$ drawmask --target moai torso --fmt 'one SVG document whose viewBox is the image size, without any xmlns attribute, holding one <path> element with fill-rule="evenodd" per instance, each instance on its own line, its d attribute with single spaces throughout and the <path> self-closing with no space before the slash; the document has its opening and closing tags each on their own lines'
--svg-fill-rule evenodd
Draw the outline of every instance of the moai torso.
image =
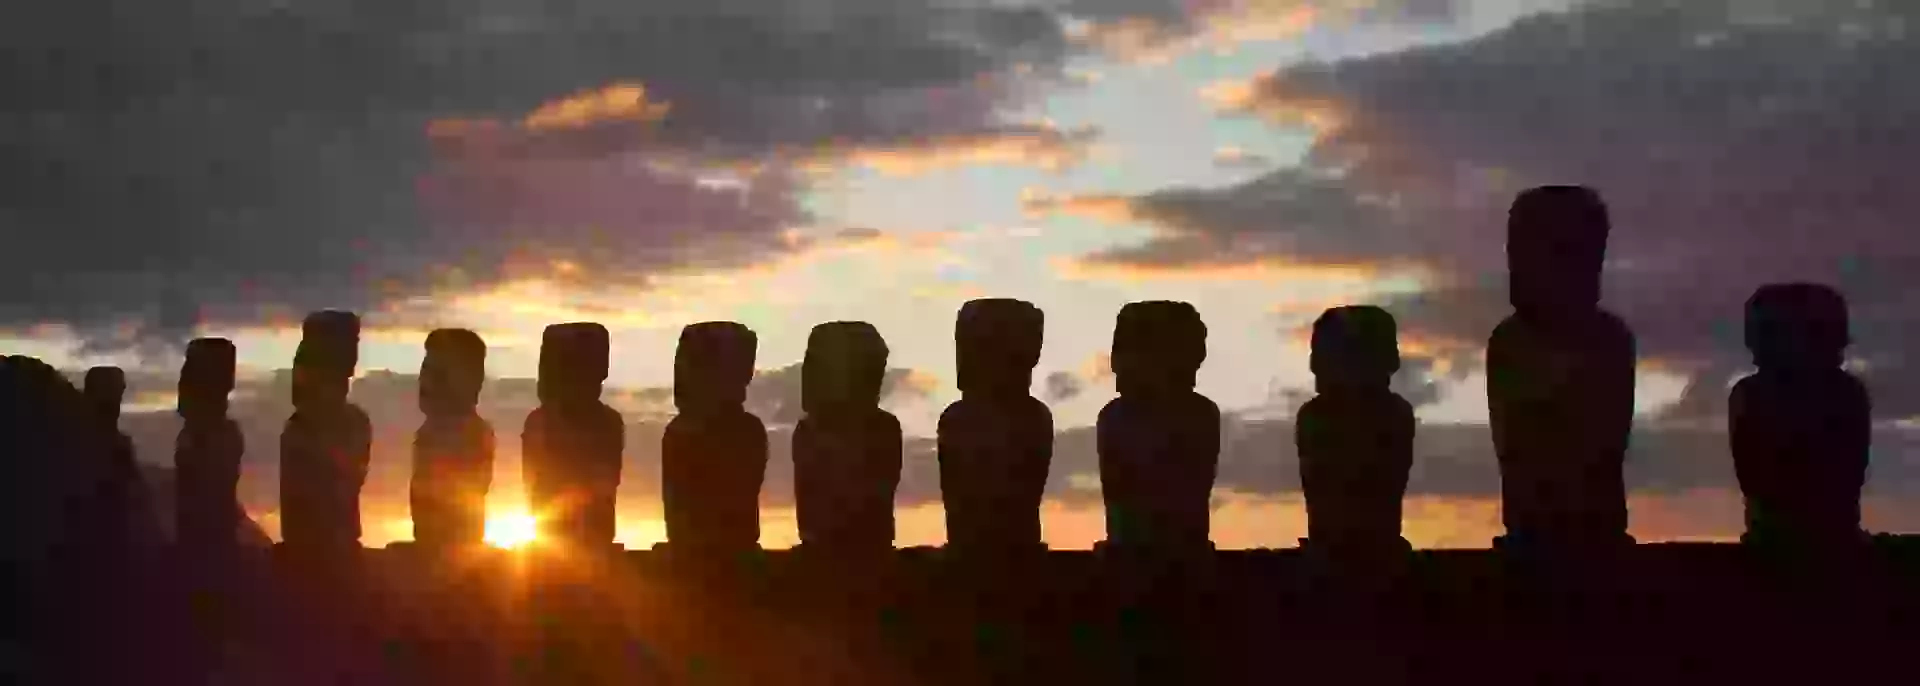
<svg viewBox="0 0 1920 686">
<path fill-rule="evenodd" d="M 358 498 L 370 465 L 371 427 L 368 416 L 358 406 L 342 403 L 333 407 L 296 410 L 286 423 L 281 436 L 281 472 L 280 477 L 282 539 L 291 546 L 335 548 L 357 546 L 362 533 Z"/>
<path fill-rule="evenodd" d="M 941 489 L 945 506 L 949 547 L 962 551 L 1008 552 L 1043 547 L 1039 513 L 1052 454 L 1053 428 L 1051 412 L 1044 403 L 1028 395 L 1005 400 L 963 398 L 949 406 L 939 418 L 938 451 Z"/>
<path fill-rule="evenodd" d="M 1118 547 L 1182 550 L 1210 545 L 1210 495 L 1218 467 L 1220 416 L 1217 406 L 1207 397 L 1190 392 L 1172 397 L 1150 399 L 1121 397 L 1109 402 L 1099 415 L 1096 429 L 1103 497 L 1106 508 L 1107 540 Z"/>
<path fill-rule="evenodd" d="M 1624 323 L 1609 313 L 1599 311 L 1542 325 L 1511 316 L 1494 331 L 1488 347 L 1490 421 L 1502 480 L 1503 518 L 1508 532 L 1530 538 L 1567 536 L 1580 540 L 1620 539 L 1626 535 L 1627 519 L 1624 462 L 1632 425 L 1635 378 L 1635 342 Z"/>
<path fill-rule="evenodd" d="M 829 549 L 889 549 L 895 536 L 893 503 L 902 467 L 903 442 L 901 426 L 891 413 L 877 408 L 838 416 L 809 415 L 800 421 L 792 438 L 798 527 L 802 543 Z"/>
<path fill-rule="evenodd" d="M 176 535 L 181 544 L 195 550 L 231 548 L 236 544 L 242 517 L 236 496 L 244 450 L 244 437 L 237 423 L 223 416 L 199 420 L 187 419 L 176 438 L 174 455 L 175 475 L 175 513 Z"/>
<path fill-rule="evenodd" d="M 767 434 L 762 420 L 743 409 L 757 354 L 757 336 L 748 328 L 735 322 L 703 322 L 684 327 L 676 349 L 673 393 L 678 414 L 668 425 L 662 440 L 663 501 L 669 543 L 677 549 L 711 553 L 729 553 L 757 549 L 759 537 L 758 501 L 768 458 Z"/>
<path fill-rule="evenodd" d="M 833 322 L 816 326 L 811 333 L 803 366 L 802 404 L 806 414 L 796 426 L 792 446 L 798 527 L 802 544 L 815 550 L 877 552 L 891 549 L 894 535 L 893 502 L 902 466 L 903 433 L 895 416 L 877 407 L 889 352 L 876 329 L 863 322 Z"/>
<path fill-rule="evenodd" d="M 1831 539 L 1857 536 L 1860 531 L 1860 495 L 1866 480 L 1871 433 L 1870 402 L 1864 386 L 1851 374 L 1835 369 L 1801 378 L 1763 373 L 1741 380 L 1732 391 L 1730 403 L 1731 441 L 1737 476 L 1746 500 L 1746 521 L 1749 532 L 1758 536 L 1800 539 Z"/>
<path fill-rule="evenodd" d="M 428 545 L 481 543 L 484 535 L 486 497 L 490 487 L 495 449 L 495 435 L 491 426 L 476 414 L 445 416 L 429 416 L 414 437 L 414 470 L 410 487 L 410 500 L 415 540 Z"/>
<path fill-rule="evenodd" d="M 1296 415 L 1296 444 L 1302 486 L 1306 501 L 1309 539 L 1316 544 L 1368 547 L 1396 542 L 1400 539 L 1402 504 L 1412 463 L 1415 420 L 1411 405 L 1395 393 L 1381 389 L 1374 393 L 1322 394 L 1306 403 Z"/>
<path fill-rule="evenodd" d="M 663 502 L 669 539 L 673 544 L 703 550 L 737 551 L 757 548 L 760 534 L 758 504 L 768 458 L 767 435 L 763 421 L 742 409 L 729 411 L 679 414 L 668 424 L 662 441 Z"/>
<path fill-rule="evenodd" d="M 600 547 L 613 543 L 617 527 L 616 505 L 624 442 L 624 423 L 618 412 L 598 400 L 578 407 L 541 406 L 529 414 L 522 436 L 524 481 L 534 510 L 542 517 L 542 533 L 567 543 Z"/>
<path fill-rule="evenodd" d="M 1206 329 L 1192 305 L 1167 300 L 1126 304 L 1117 318 L 1111 360 L 1120 396 L 1103 407 L 1097 422 L 1096 433 L 1109 545 L 1122 549 L 1183 554 L 1209 549 L 1211 491 L 1216 476 L 1220 446 L 1220 413 L 1214 402 L 1193 390 L 1197 372 L 1205 358 Z"/>
</svg>

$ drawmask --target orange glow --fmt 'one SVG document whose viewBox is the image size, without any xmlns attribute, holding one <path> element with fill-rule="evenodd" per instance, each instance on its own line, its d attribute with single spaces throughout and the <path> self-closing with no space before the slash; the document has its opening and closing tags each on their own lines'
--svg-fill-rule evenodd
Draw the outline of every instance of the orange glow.
<svg viewBox="0 0 1920 686">
<path fill-rule="evenodd" d="M 575 94 L 544 104 L 521 120 L 523 128 L 536 131 L 582 128 L 605 122 L 620 121 L 654 122 L 664 119 L 670 111 L 670 104 L 649 101 L 644 86 L 630 83 L 614 83 L 595 90 Z"/>
<path fill-rule="evenodd" d="M 1032 130 L 973 135 L 936 137 L 928 141 L 887 147 L 863 147 L 844 150 L 829 147 L 815 151 L 800 165 L 818 171 L 826 171 L 837 165 L 862 166 L 884 174 L 900 176 L 919 174 L 951 167 L 969 165 L 1028 165 L 1051 171 L 1061 170 L 1078 163 L 1089 155 L 1096 132 L 1090 129 L 1061 130 L 1047 125 Z"/>
<path fill-rule="evenodd" d="M 531 513 L 524 510 L 490 514 L 484 525 L 483 541 L 489 545 L 498 548 L 511 550 L 521 548 L 535 541 L 537 534 L 537 519 Z"/>
<path fill-rule="evenodd" d="M 1379 278 L 1382 270 L 1370 265 L 1314 264 L 1294 262 L 1279 258 L 1261 258 L 1229 263 L 1162 266 L 1094 261 L 1069 258 L 1057 258 L 1052 261 L 1056 273 L 1065 280 L 1197 280 L 1220 281 L 1296 281 L 1307 280 L 1364 282 Z"/>
</svg>

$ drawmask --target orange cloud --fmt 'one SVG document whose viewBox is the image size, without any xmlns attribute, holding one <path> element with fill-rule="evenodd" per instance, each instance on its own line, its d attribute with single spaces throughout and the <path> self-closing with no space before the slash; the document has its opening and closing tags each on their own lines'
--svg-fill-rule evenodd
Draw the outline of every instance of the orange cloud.
<svg viewBox="0 0 1920 686">
<path fill-rule="evenodd" d="M 1030 218 L 1051 214 L 1063 214 L 1088 218 L 1111 224 L 1120 224 L 1139 220 L 1131 198 L 1117 195 L 1054 195 L 1039 189 L 1027 188 L 1022 191 L 1020 198 L 1023 210 Z"/>
<path fill-rule="evenodd" d="M 664 119 L 671 110 L 670 103 L 649 101 L 644 85 L 630 83 L 614 83 L 600 88 L 571 95 L 542 105 L 521 120 L 521 126 L 534 131 L 583 128 L 601 123 L 622 121 L 655 122 Z"/>
<path fill-rule="evenodd" d="M 1224 261 L 1208 264 L 1155 265 L 1076 258 L 1056 258 L 1051 262 L 1059 278 L 1074 280 L 1112 279 L 1119 280 L 1181 280 L 1281 282 L 1309 280 L 1365 282 L 1380 278 L 1383 269 L 1374 265 L 1318 264 L 1297 262 L 1277 257 L 1258 257 L 1237 261 Z"/>
<path fill-rule="evenodd" d="M 1068 30 L 1069 38 L 1123 60 L 1139 63 L 1158 64 L 1192 51 L 1204 49 L 1226 52 L 1243 43 L 1282 40 L 1301 35 L 1318 23 L 1350 18 L 1378 4 L 1379 0 L 1202 0 L 1186 3 L 1188 16 L 1184 24 L 1136 15 L 1073 25 Z"/>
<path fill-rule="evenodd" d="M 1277 91 L 1278 84 L 1270 77 L 1258 77 L 1253 79 L 1216 81 L 1203 86 L 1199 92 L 1200 97 L 1222 112 L 1255 116 L 1280 125 L 1305 127 L 1317 135 L 1325 135 L 1336 132 L 1346 125 L 1350 117 L 1346 107 L 1337 101 L 1327 98 L 1313 98 Z"/>
<path fill-rule="evenodd" d="M 889 146 L 865 146 L 846 148 L 826 147 L 806 155 L 800 166 L 820 173 L 839 167 L 864 167 L 889 175 L 913 175 L 963 165 L 1005 165 L 1032 166 L 1051 171 L 1066 169 L 1086 159 L 1099 132 L 1094 128 L 1062 129 L 1047 124 L 1032 129 L 934 137 L 923 141 L 897 143 Z"/>
</svg>

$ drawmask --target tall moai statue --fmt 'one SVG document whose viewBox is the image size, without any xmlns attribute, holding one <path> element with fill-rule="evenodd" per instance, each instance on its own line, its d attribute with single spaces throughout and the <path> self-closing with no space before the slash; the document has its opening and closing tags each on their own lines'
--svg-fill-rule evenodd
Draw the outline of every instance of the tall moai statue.
<svg viewBox="0 0 1920 686">
<path fill-rule="evenodd" d="M 1180 557 L 1210 550 L 1210 500 L 1220 452 L 1220 413 L 1214 402 L 1195 391 L 1196 375 L 1206 356 L 1206 328 L 1195 307 L 1185 302 L 1149 301 L 1124 305 L 1117 318 L 1110 358 L 1120 396 L 1104 406 L 1097 420 L 1096 434 L 1107 529 L 1106 548 Z"/>
<path fill-rule="evenodd" d="M 236 348 L 229 340 L 218 338 L 199 338 L 189 342 L 177 385 L 177 413 L 183 421 L 174 449 L 176 538 L 184 551 L 198 559 L 223 559 L 236 548 L 242 517 L 236 494 L 245 447 L 244 436 L 236 422 L 228 417 L 229 396 L 235 385 Z"/>
<path fill-rule="evenodd" d="M 938 457 L 942 495 L 945 507 L 949 549 L 964 556 L 979 555 L 995 557 L 1043 550 L 1039 512 L 1052 455 L 1053 423 L 1049 408 L 1030 394 L 1033 372 L 1041 354 L 1044 332 L 1044 312 L 1024 300 L 982 299 L 968 302 L 959 311 L 955 330 L 958 382 L 962 397 L 941 414 L 938 432 Z"/>
<path fill-rule="evenodd" d="M 903 434 L 898 419 L 878 406 L 890 351 L 876 328 L 865 322 L 831 322 L 815 326 L 810 333 L 802 370 L 802 404 L 805 415 L 795 429 L 792 449 L 798 529 L 803 548 L 835 554 L 871 555 L 891 549 L 895 532 L 893 502 L 902 469 Z"/>
<path fill-rule="evenodd" d="M 1395 321 L 1386 311 L 1369 305 L 1328 309 L 1313 325 L 1310 363 L 1317 395 L 1297 411 L 1295 439 L 1308 519 L 1306 547 L 1337 563 L 1366 564 L 1408 550 L 1401 533 L 1402 504 L 1412 463 L 1416 422 L 1411 404 L 1390 389 L 1391 378 L 1400 366 Z"/>
<path fill-rule="evenodd" d="M 1835 551 L 1863 540 L 1860 500 L 1867 473 L 1871 435 L 1871 402 L 1864 384 L 1842 369 L 1844 349 L 1850 344 L 1846 303 L 1840 294 L 1823 285 L 1797 283 L 1762 286 L 1747 302 L 1745 338 L 1758 372 L 1737 382 L 1730 395 L 1730 437 L 1737 478 L 1744 495 L 1748 542 L 1787 549 Z"/>
<path fill-rule="evenodd" d="M 743 409 L 747 388 L 753 377 L 757 351 L 757 336 L 750 328 L 736 322 L 706 322 L 685 326 L 680 336 L 674 362 L 674 399 L 679 414 L 667 425 L 662 442 L 663 501 L 668 542 L 675 551 L 703 554 L 735 554 L 757 549 L 760 534 L 758 500 L 768 460 L 767 432 L 761 419 Z"/>
<path fill-rule="evenodd" d="M 1603 550 L 1630 543 L 1623 469 L 1634 409 L 1636 341 L 1625 323 L 1599 306 L 1601 274 L 1610 226 L 1607 209 L 1596 192 L 1583 187 L 1549 186 L 1522 192 L 1510 209 L 1507 251 L 1513 312 L 1492 333 L 1488 347 L 1490 421 L 1502 482 L 1503 516 L 1506 533 L 1499 544 L 1513 550 Z"/>
<path fill-rule="evenodd" d="M 355 314 L 328 310 L 310 314 L 303 323 L 303 337 L 295 353 L 292 382 L 293 415 L 287 420 L 280 441 L 281 472 L 280 477 L 282 538 L 289 548 L 329 554 L 341 553 L 357 548 L 361 534 L 359 496 L 370 465 L 371 425 L 366 413 L 348 401 L 349 386 L 356 367 L 360 322 Z"/>
<path fill-rule="evenodd" d="M 622 416 L 599 399 L 609 369 L 610 339 L 607 329 L 597 323 L 567 323 L 548 326 L 544 331 L 540 353 L 537 389 L 541 405 L 529 414 L 522 432 L 523 478 L 531 504 L 541 518 L 541 537 L 563 545 L 594 552 L 612 546 L 616 533 L 616 499 L 621 476 L 625 432 Z"/>
<path fill-rule="evenodd" d="M 481 545 L 484 535 L 486 500 L 492 477 L 496 437 L 490 424 L 478 415 L 477 405 L 485 374 L 486 344 L 477 334 L 467 329 L 437 329 L 428 335 L 419 379 L 418 404 L 425 418 L 414 438 L 410 502 L 415 541 L 430 548 Z"/>
</svg>

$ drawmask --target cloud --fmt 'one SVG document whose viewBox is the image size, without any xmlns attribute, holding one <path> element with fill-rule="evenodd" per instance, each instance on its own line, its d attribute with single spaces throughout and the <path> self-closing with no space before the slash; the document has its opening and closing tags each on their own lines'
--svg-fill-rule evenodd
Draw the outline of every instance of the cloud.
<svg viewBox="0 0 1920 686">
<path fill-rule="evenodd" d="M 1408 331 L 1432 341 L 1481 342 L 1506 309 L 1503 254 L 1505 206 L 1526 185 L 1581 182 L 1601 189 L 1615 215 L 1605 302 L 1636 329 L 1643 356 L 1679 373 L 1696 375 L 1709 397 L 1746 363 L 1738 334 L 1743 300 L 1762 282 L 1818 280 L 1839 286 L 1852 301 L 1858 356 L 1883 417 L 1920 414 L 1920 360 L 1903 350 L 1919 335 L 1920 244 L 1912 240 L 1911 218 L 1920 215 L 1920 196 L 1899 191 L 1908 161 L 1920 155 L 1920 90 L 1902 76 L 1920 54 L 1920 39 L 1902 28 L 1920 20 L 1920 9 L 1893 3 L 1859 4 L 1611 0 L 1522 18 L 1506 28 L 1464 42 L 1281 69 L 1246 84 L 1240 104 L 1262 112 L 1334 112 L 1333 126 L 1306 126 L 1318 135 L 1305 164 L 1224 189 L 1171 189 L 1126 199 L 1126 213 L 1161 230 L 1149 242 L 1089 256 L 1163 268 L 1213 269 L 1225 262 L 1276 259 L 1408 270 L 1427 292 L 1386 302 Z"/>
<path fill-rule="evenodd" d="M 1323 23 L 1360 23 L 1398 25 L 1452 24 L 1459 18 L 1458 0 L 1068 0 L 1062 4 L 1068 14 L 1084 21 L 1071 35 L 1077 41 L 1120 59 L 1143 62 L 1161 62 L 1190 51 L 1202 49 L 1226 50 L 1245 42 L 1291 39 Z"/>
<path fill-rule="evenodd" d="M 518 265 L 568 261 L 603 279 L 644 283 L 653 274 L 754 264 L 801 249 L 782 236 L 810 219 L 798 201 L 797 161 L 831 150 L 835 159 L 896 159 L 888 153 L 920 145 L 932 156 L 1059 159 L 1085 136 L 1000 120 L 999 111 L 1054 77 L 1069 47 L 1049 11 L 992 4 L 837 0 L 799 5 L 741 0 L 571 3 L 564 12 L 542 5 L 428 2 L 391 7 L 306 0 L 266 5 L 216 0 L 186 12 L 125 0 L 82 0 L 15 18 L 0 29 L 11 56 L 0 70 L 0 89 L 33 106 L 0 115 L 0 230 L 9 238 L 0 255 L 0 327 L 65 322 L 95 348 L 184 339 L 201 323 L 255 323 L 265 308 L 373 307 L 438 287 L 440 271 L 457 271 L 468 286 L 499 282 Z"/>
<path fill-rule="evenodd" d="M 1071 400 L 1081 395 L 1085 390 L 1086 382 L 1074 373 L 1067 371 L 1056 371 L 1046 375 L 1043 380 L 1044 390 L 1044 399 L 1050 404 L 1055 404 Z"/>
</svg>

